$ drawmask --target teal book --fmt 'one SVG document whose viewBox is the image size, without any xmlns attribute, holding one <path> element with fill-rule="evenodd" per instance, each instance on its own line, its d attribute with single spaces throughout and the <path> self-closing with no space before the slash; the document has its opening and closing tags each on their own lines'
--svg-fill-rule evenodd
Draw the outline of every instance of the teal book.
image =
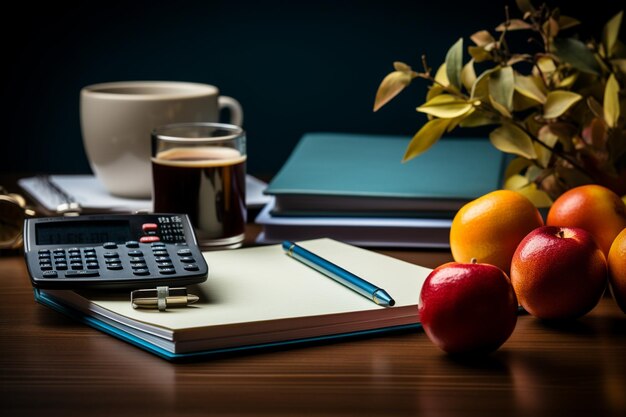
<svg viewBox="0 0 626 417">
<path fill-rule="evenodd" d="M 469 201 L 501 187 L 506 156 L 493 147 L 487 139 L 475 138 L 442 139 L 424 154 L 406 163 L 401 162 L 410 138 L 394 136 L 330 133 L 310 133 L 303 136 L 281 169 L 268 186 L 266 194 L 275 196 L 275 207 L 271 215 L 279 216 L 326 215 L 430 217 L 448 217 Z"/>
</svg>

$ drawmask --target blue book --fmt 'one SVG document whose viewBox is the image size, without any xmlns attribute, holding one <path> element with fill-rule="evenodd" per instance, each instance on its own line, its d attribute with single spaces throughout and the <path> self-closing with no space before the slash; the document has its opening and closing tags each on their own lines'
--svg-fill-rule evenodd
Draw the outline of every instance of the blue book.
<svg viewBox="0 0 626 417">
<path fill-rule="evenodd" d="M 394 136 L 330 133 L 310 133 L 303 136 L 281 169 L 269 184 L 266 193 L 275 196 L 276 202 L 272 215 L 341 215 L 360 216 L 449 217 L 467 202 L 500 187 L 505 163 L 505 155 L 494 148 L 487 139 L 471 138 L 443 139 L 424 154 L 406 163 L 400 163 L 410 138 Z"/>
</svg>

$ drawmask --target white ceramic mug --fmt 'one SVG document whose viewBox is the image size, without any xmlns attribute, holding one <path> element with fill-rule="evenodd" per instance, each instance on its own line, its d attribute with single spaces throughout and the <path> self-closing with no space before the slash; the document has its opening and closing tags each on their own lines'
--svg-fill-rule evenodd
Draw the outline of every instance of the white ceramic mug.
<svg viewBox="0 0 626 417">
<path fill-rule="evenodd" d="M 205 84 L 182 82 L 158 81 L 128 81 L 97 84 L 85 87 L 81 90 L 80 101 L 80 119 L 84 146 L 92 169 L 97 177 L 111 194 L 124 197 L 137 198 L 146 198 L 151 196 L 152 182 L 150 155 L 151 131 L 158 126 L 179 122 L 218 122 L 220 110 L 225 107 L 230 110 L 231 124 L 242 125 L 243 114 L 240 104 L 233 98 L 219 95 L 218 87 Z"/>
</svg>

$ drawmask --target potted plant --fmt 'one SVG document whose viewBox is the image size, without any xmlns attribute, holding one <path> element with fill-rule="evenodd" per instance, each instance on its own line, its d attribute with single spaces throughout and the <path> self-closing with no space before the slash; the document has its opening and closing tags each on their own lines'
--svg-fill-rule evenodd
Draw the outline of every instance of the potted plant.
<svg viewBox="0 0 626 417">
<path fill-rule="evenodd" d="M 407 161 L 425 152 L 445 134 L 459 128 L 493 125 L 489 140 L 498 150 L 515 155 L 506 170 L 504 187 L 516 190 L 530 198 L 538 206 L 549 206 L 554 199 L 569 188 L 588 183 L 602 184 L 620 195 L 626 194 L 626 93 L 626 47 L 618 38 L 623 12 L 619 12 L 606 23 L 600 40 L 581 40 L 571 31 L 581 22 L 545 5 L 534 7 L 529 0 L 516 0 L 521 17 L 513 19 L 505 8 L 505 21 L 492 31 L 482 30 L 470 36 L 473 45 L 468 47 L 469 61 L 463 62 L 464 41 L 461 37 L 448 51 L 444 62 L 434 73 L 423 56 L 421 73 L 404 62 L 394 62 L 394 70 L 384 78 L 377 91 L 374 110 L 378 110 L 418 78 L 427 80 L 430 84 L 425 102 L 416 109 L 427 115 L 429 119 L 415 135 L 406 150 L 403 161 Z M 527 50 L 514 52 L 510 38 L 513 34 L 528 34 Z"/>
</svg>

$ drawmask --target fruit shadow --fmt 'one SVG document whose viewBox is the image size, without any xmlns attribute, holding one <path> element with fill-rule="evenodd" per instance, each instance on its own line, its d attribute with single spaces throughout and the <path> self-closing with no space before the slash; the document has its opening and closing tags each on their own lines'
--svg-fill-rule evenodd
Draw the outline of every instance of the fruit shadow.
<svg viewBox="0 0 626 417">
<path fill-rule="evenodd" d="M 587 316 L 574 320 L 537 320 L 537 325 L 553 332 L 558 332 L 563 334 L 587 337 L 596 337 L 602 335 L 621 338 L 626 338 L 626 315 L 622 317 Z"/>
</svg>

